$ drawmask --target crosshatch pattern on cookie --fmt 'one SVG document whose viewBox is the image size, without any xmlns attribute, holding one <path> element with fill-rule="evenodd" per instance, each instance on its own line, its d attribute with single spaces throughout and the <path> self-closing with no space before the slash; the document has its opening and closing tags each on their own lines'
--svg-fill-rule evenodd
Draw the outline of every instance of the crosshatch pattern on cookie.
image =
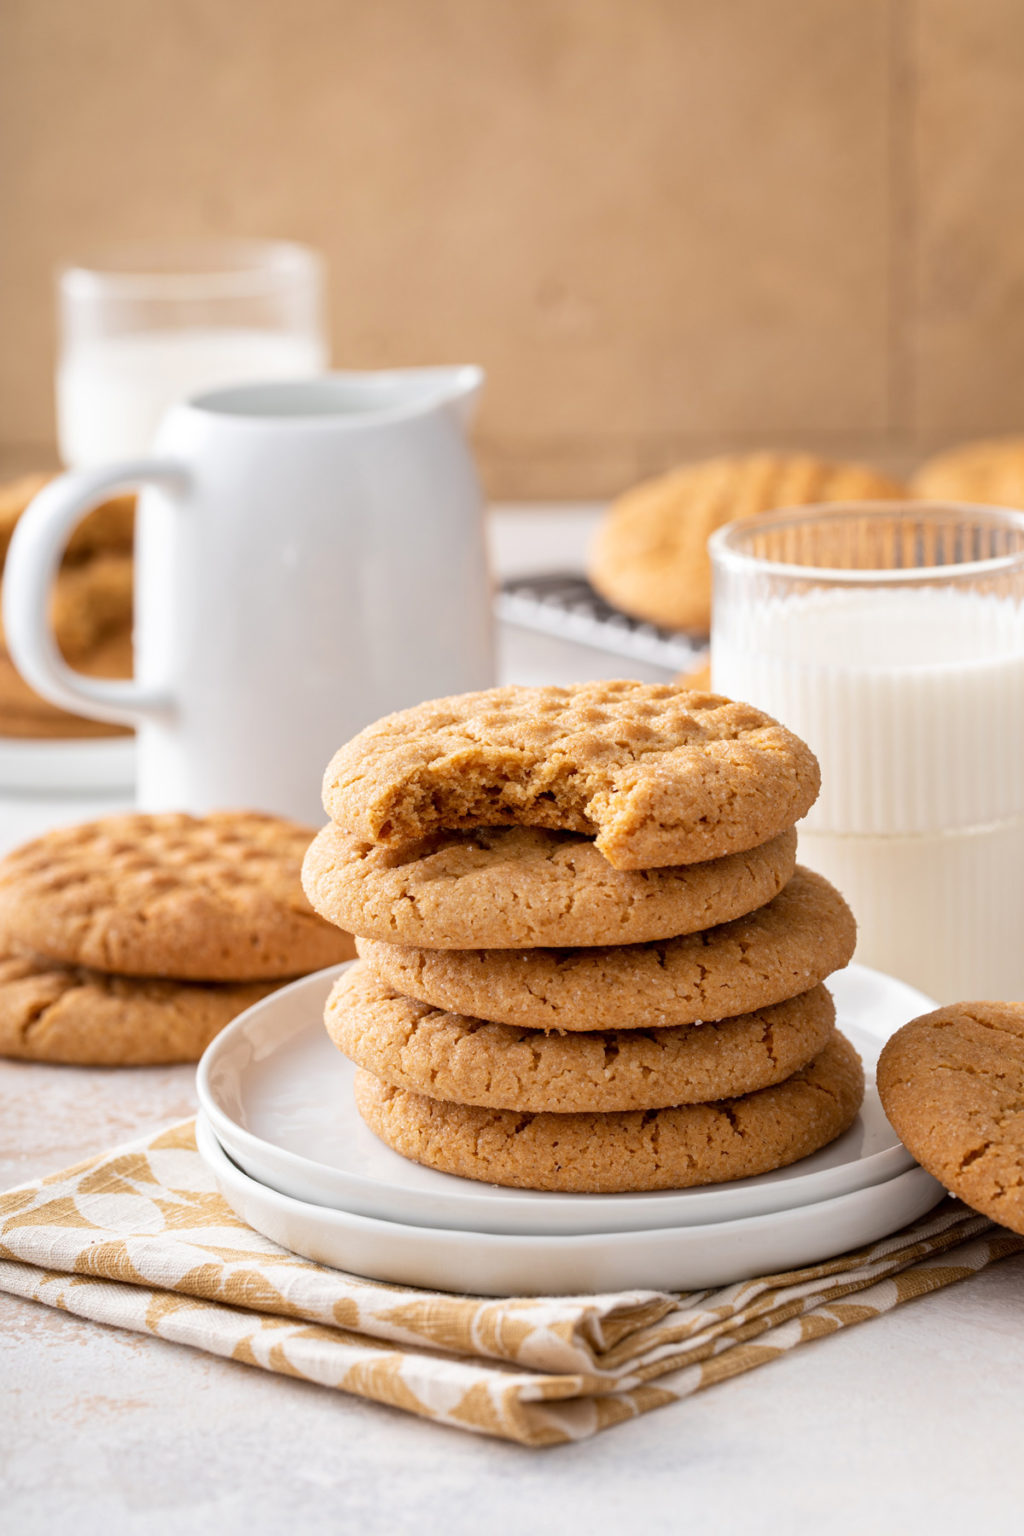
<svg viewBox="0 0 1024 1536">
<path fill-rule="evenodd" d="M 296 976 L 352 957 L 351 939 L 311 911 L 300 887 L 300 867 L 311 830 L 273 816 L 239 811 L 196 817 L 176 813 L 111 817 L 50 832 L 14 851 L 0 863 L 0 941 L 9 951 L 34 953 L 62 963 L 133 976 L 164 976 L 182 980 L 242 982 Z"/>
<path fill-rule="evenodd" d="M 436 700 L 382 719 L 359 734 L 335 755 L 324 777 L 324 806 L 332 820 L 363 839 L 398 845 L 442 829 L 524 824 L 594 835 L 599 849 L 616 868 L 632 870 L 696 862 L 747 849 L 771 839 L 805 814 L 817 795 L 821 775 L 811 750 L 783 726 L 752 706 L 666 684 L 608 681 L 567 687 L 508 687 Z"/>
<path fill-rule="evenodd" d="M 821 460 L 810 455 L 757 454 L 719 457 L 690 464 L 633 488 L 613 504 L 600 526 L 591 552 L 588 574 L 593 585 L 609 601 L 629 613 L 668 628 L 709 630 L 711 611 L 711 568 L 706 543 L 718 526 L 773 510 L 817 503 L 902 498 L 907 488 L 866 465 Z"/>
</svg>

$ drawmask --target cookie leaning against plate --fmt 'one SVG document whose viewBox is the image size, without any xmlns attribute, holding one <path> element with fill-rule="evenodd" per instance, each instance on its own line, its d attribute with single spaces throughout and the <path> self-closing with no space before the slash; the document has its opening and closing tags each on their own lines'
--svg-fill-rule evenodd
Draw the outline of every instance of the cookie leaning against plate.
<svg viewBox="0 0 1024 1536">
<path fill-rule="evenodd" d="M 196 1061 L 209 1043 L 233 1018 L 275 989 L 276 983 L 208 984 L 113 976 L 82 968 L 61 967 L 34 957 L 0 959 L 0 1055 L 31 1061 L 92 1066 L 142 1066 Z"/>
<path fill-rule="evenodd" d="M 748 1013 L 805 992 L 851 960 L 856 940 L 856 922 L 841 895 L 821 876 L 799 867 L 791 880 L 771 902 L 751 914 L 703 932 L 650 943 L 595 948 L 438 951 L 359 938 L 356 949 L 373 971 L 397 992 L 448 1011 L 531 1029 L 581 1031 L 668 1027 Z"/>
<path fill-rule="evenodd" d="M 800 1070 L 825 1047 L 834 1029 L 835 1007 L 823 985 L 785 1003 L 723 1022 L 648 1031 L 558 1034 L 519 1029 L 444 1012 L 397 994 L 359 964 L 339 978 L 328 1000 L 324 1019 L 330 1038 L 345 1055 L 387 1083 L 453 1103 L 532 1112 L 610 1112 L 698 1103 L 749 1093 L 776 1083 Z"/>
<path fill-rule="evenodd" d="M 775 897 L 792 875 L 796 860 L 797 835 L 792 828 L 757 848 L 702 863 L 644 871 L 614 870 L 590 838 L 538 828 L 512 827 L 441 833 L 395 850 L 360 841 L 331 823 L 312 841 L 303 864 L 303 887 L 317 912 L 348 931 L 390 942 L 444 949 L 633 943 L 696 931 L 750 912 Z"/>
<path fill-rule="evenodd" d="M 670 628 L 706 630 L 710 627 L 711 573 L 707 539 L 720 525 L 776 509 L 830 501 L 900 498 L 906 494 L 904 486 L 861 464 L 831 462 L 806 455 L 759 454 L 729 456 L 693 463 L 635 487 L 614 503 L 600 526 L 589 560 L 588 574 L 595 588 L 612 603 L 629 613 Z"/>
<path fill-rule="evenodd" d="M 241 811 L 198 817 L 175 813 L 115 816 L 46 833 L 0 860 L 0 944 L 9 951 L 35 953 L 59 962 L 127 975 L 172 977 L 178 980 L 247 981 L 293 977 L 352 957 L 351 939 L 311 911 L 300 887 L 301 858 L 311 834 L 309 829 L 273 816 Z"/>
<path fill-rule="evenodd" d="M 1019 1233 L 1024 1233 L 1024 1002 L 963 1002 L 944 1007 L 911 1021 L 888 1040 L 878 1061 L 877 1084 L 882 1105 L 896 1132 L 915 1158 L 945 1187 L 975 1209 Z"/>
<path fill-rule="evenodd" d="M 821 783 L 817 761 L 807 746 L 769 716 L 751 706 L 714 695 L 689 693 L 670 684 L 606 681 L 566 687 L 507 687 L 435 700 L 381 719 L 336 752 L 324 776 L 324 806 L 331 819 L 362 840 L 397 846 L 441 830 L 517 824 L 595 835 L 598 849 L 616 869 L 633 870 L 698 862 L 761 845 L 792 825 L 811 807 Z"/>
<path fill-rule="evenodd" d="M 631 1192 L 689 1187 L 752 1176 L 787 1166 L 834 1140 L 855 1120 L 863 1095 L 863 1071 L 856 1050 L 838 1031 L 810 1064 L 781 1083 L 752 1094 L 708 1104 L 609 1114 L 533 1114 L 455 1105 L 389 1085 L 360 1068 L 354 1086 L 357 1110 L 373 1132 L 404 1157 L 450 1174 L 507 1186 L 570 1192 Z"/>
</svg>

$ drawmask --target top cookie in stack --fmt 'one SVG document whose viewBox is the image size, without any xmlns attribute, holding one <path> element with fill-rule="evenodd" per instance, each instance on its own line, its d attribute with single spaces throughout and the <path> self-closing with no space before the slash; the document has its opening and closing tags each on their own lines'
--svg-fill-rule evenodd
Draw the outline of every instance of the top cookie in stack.
<svg viewBox="0 0 1024 1536">
<path fill-rule="evenodd" d="M 356 933 L 362 962 L 339 980 L 328 1005 L 327 1026 L 335 1042 L 361 1066 L 355 1089 L 360 1112 L 381 1138 L 408 1157 L 471 1178 L 550 1189 L 599 1190 L 679 1187 L 765 1171 L 805 1155 L 846 1128 L 859 1106 L 862 1079 L 855 1053 L 834 1030 L 834 1011 L 820 981 L 851 957 L 855 935 L 852 916 L 828 883 L 795 867 L 795 825 L 818 793 L 818 768 L 806 745 L 751 706 L 670 686 L 607 681 L 570 688 L 508 688 L 436 701 L 379 721 L 337 753 L 325 776 L 325 805 L 333 820 L 312 843 L 304 863 L 304 888 L 320 914 Z"/>
</svg>

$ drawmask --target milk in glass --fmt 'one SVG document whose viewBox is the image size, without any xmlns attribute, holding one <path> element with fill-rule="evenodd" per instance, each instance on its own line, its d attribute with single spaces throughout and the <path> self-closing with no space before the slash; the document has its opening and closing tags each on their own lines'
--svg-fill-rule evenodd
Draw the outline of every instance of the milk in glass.
<svg viewBox="0 0 1024 1536">
<path fill-rule="evenodd" d="M 327 367 L 326 347 L 318 336 L 289 330 L 212 327 L 140 331 L 81 339 L 64 351 L 57 372 L 58 433 L 61 456 L 68 467 L 84 468 L 148 452 L 166 409 L 191 393 L 235 383 L 288 380 L 313 376 Z"/>
<path fill-rule="evenodd" d="M 822 765 L 822 793 L 799 830 L 801 862 L 825 874 L 844 894 L 859 920 L 858 960 L 898 976 L 938 999 L 1024 998 L 1024 616 L 1014 598 L 952 587 L 827 589 L 749 599 L 713 639 L 714 690 L 754 703 L 785 723 L 811 745 Z"/>
</svg>

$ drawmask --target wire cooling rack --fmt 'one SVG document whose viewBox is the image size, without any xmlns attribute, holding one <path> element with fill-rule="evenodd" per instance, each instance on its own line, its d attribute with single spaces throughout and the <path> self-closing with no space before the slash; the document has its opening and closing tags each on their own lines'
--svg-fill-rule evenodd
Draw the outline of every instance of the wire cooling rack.
<svg viewBox="0 0 1024 1536">
<path fill-rule="evenodd" d="M 502 583 L 495 598 L 496 617 L 505 622 L 622 657 L 677 671 L 689 671 L 706 661 L 708 641 L 706 635 L 669 631 L 630 617 L 606 602 L 580 573 L 554 572 L 509 578 Z"/>
</svg>

